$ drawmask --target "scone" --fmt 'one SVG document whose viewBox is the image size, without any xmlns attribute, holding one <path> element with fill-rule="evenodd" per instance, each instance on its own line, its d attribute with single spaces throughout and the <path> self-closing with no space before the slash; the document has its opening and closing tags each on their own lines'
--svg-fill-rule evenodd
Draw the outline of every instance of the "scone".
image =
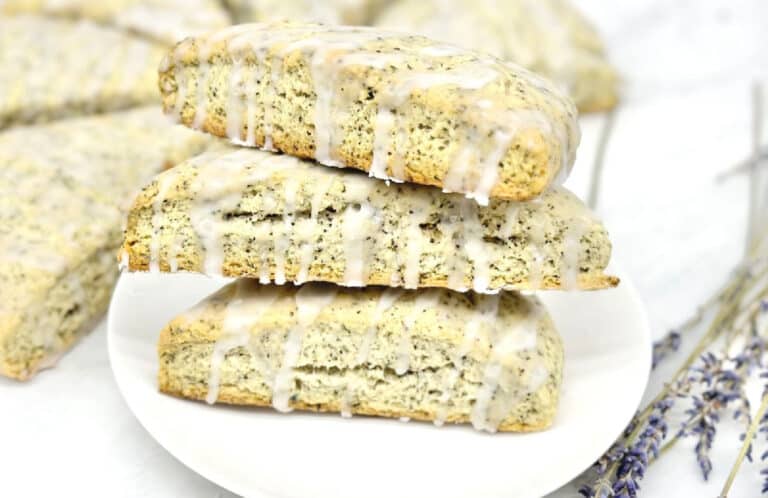
<svg viewBox="0 0 768 498">
<path fill-rule="evenodd" d="M 139 194 L 130 212 L 120 258 L 131 271 L 184 271 L 257 278 L 264 282 L 326 281 L 348 286 L 381 285 L 416 287 L 445 287 L 461 291 L 471 288 L 479 292 L 494 292 L 500 289 L 595 289 L 616 285 L 617 279 L 603 273 L 610 259 L 611 245 L 604 227 L 574 195 L 561 187 L 547 192 L 539 199 L 523 203 L 494 200 L 485 208 L 457 194 L 443 194 L 435 188 L 409 184 L 387 185 L 355 170 L 324 168 L 298 158 L 235 146 L 229 150 L 206 153 L 160 175 Z"/>
<path fill-rule="evenodd" d="M 200 151 L 209 140 L 186 129 L 169 124 L 158 106 L 113 115 L 65 120 L 44 126 L 15 128 L 0 134 L 0 374 L 22 380 L 27 379 L 40 369 L 53 364 L 106 308 L 117 270 L 114 254 L 121 239 L 121 228 L 130 196 L 144 182 L 161 169 Z"/>
<path fill-rule="evenodd" d="M 157 101 L 156 77 L 155 68 L 162 55 L 162 47 L 121 31 L 88 23 L 23 16 L 11 17 L 0 17 L 0 68 L 0 129 L 16 124 L 48 121 L 68 116 L 121 109 Z"/>
<path fill-rule="evenodd" d="M 159 344 L 159 385 L 162 392 L 187 398 L 243 405 L 272 406 L 281 411 L 296 409 L 407 418 L 445 423 L 472 423 L 476 429 L 490 431 L 534 431 L 550 426 L 556 413 L 563 362 L 562 344 L 547 313 L 536 298 L 505 292 L 495 295 L 462 294 L 439 289 L 408 291 L 380 288 L 346 289 L 327 284 L 306 284 L 300 287 L 263 285 L 241 278 L 170 322 L 161 333 Z"/>
<path fill-rule="evenodd" d="M 223 7 L 215 0 L 65 0 L 2 0 L 0 4 L 0 15 L 32 14 L 73 19 L 88 19 L 99 23 L 112 25 L 141 35 L 168 45 L 174 44 L 184 38 L 227 26 L 230 22 L 229 16 Z"/>
<path fill-rule="evenodd" d="M 514 62 L 552 79 L 568 92 L 582 112 L 606 110 L 615 106 L 618 99 L 618 78 L 615 70 L 606 59 L 600 37 L 584 17 L 566 0 L 423 0 L 399 0 L 389 4 L 374 21 L 376 26 L 414 33 L 458 44 L 473 49 L 490 53 L 502 59 Z"/>
<path fill-rule="evenodd" d="M 160 84 L 164 108 L 184 124 L 245 145 L 277 150 L 303 158 L 313 158 L 323 164 L 361 169 L 378 178 L 437 186 L 448 192 L 460 192 L 486 205 L 489 197 L 517 200 L 531 199 L 567 176 L 580 138 L 574 104 L 550 83 L 522 68 L 494 58 L 422 38 L 367 28 L 306 24 L 274 23 L 236 26 L 179 43 L 160 65 Z"/>
<path fill-rule="evenodd" d="M 359 25 L 368 24 L 381 7 L 386 4 L 388 0 L 223 0 L 237 23 L 261 22 L 275 20 L 305 21 L 334 25 L 342 24 L 353 25 Z"/>
</svg>

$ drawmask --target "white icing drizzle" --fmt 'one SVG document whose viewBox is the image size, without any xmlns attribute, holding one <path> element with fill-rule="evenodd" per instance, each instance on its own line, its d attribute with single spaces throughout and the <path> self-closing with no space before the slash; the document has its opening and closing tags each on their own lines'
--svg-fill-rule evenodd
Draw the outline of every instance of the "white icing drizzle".
<svg viewBox="0 0 768 498">
<path fill-rule="evenodd" d="M 345 186 L 345 200 L 349 203 L 343 214 L 342 225 L 342 240 L 345 259 L 345 267 L 343 279 L 343 285 L 356 287 L 363 286 L 367 279 L 367 257 L 366 242 L 372 232 L 376 211 L 367 200 L 372 186 L 366 179 L 348 177 Z"/>
<path fill-rule="evenodd" d="M 367 251 L 365 245 L 371 231 L 367 226 L 375 213 L 374 207 L 367 203 L 349 205 L 345 210 L 342 223 L 342 238 L 344 246 L 345 262 L 345 268 L 343 280 L 343 286 L 362 287 L 367 280 L 366 269 Z"/>
<path fill-rule="evenodd" d="M 355 367 L 367 363 L 371 348 L 375 340 L 378 330 L 378 325 L 384 314 L 387 311 L 400 299 L 404 292 L 403 290 L 394 288 L 386 288 L 380 295 L 370 320 L 368 328 L 358 348 L 354 362 Z"/>
<path fill-rule="evenodd" d="M 121 256 L 120 262 L 119 263 L 118 268 L 120 272 L 125 271 L 127 271 L 130 267 L 130 255 L 128 251 L 124 250 L 123 249 Z"/>
<path fill-rule="evenodd" d="M 416 289 L 420 283 L 420 261 L 423 250 L 424 240 L 421 225 L 426 222 L 431 211 L 429 200 L 423 197 L 413 198 L 413 203 L 408 212 L 401 217 L 404 225 L 403 236 L 404 248 L 398 247 L 394 257 L 397 263 L 398 270 L 393 271 L 390 280 L 390 286 L 402 286 L 409 289 Z"/>
<path fill-rule="evenodd" d="M 159 266 L 161 238 L 160 230 L 163 220 L 162 206 L 168 194 L 169 189 L 173 186 L 178 177 L 174 169 L 165 172 L 157 177 L 157 192 L 152 203 L 152 214 L 151 218 L 152 234 L 149 244 L 149 273 L 160 273 L 160 264 Z"/>
<path fill-rule="evenodd" d="M 295 295 L 297 323 L 289 331 L 284 345 L 284 354 L 281 366 L 273 380 L 272 405 L 276 410 L 283 412 L 291 411 L 290 400 L 293 383 L 293 368 L 298 361 L 301 350 L 304 335 L 307 329 L 316 319 L 323 310 L 333 302 L 337 292 L 335 288 L 316 284 L 305 284 Z"/>
<path fill-rule="evenodd" d="M 579 288 L 579 283 L 578 279 L 580 271 L 580 242 L 582 237 L 587 233 L 588 227 L 587 220 L 576 218 L 569 221 L 563 236 L 563 248 L 562 265 L 560 270 L 562 287 L 566 290 L 575 290 Z"/>
<path fill-rule="evenodd" d="M 171 245 L 168 249 L 168 253 L 167 257 L 169 264 L 170 272 L 174 273 L 178 272 L 179 265 L 178 256 L 183 250 L 183 244 L 185 240 L 183 234 L 177 233 L 174 237 L 172 241 Z"/>
<path fill-rule="evenodd" d="M 505 212 L 504 220 L 504 224 L 500 227 L 499 234 L 502 238 L 507 239 L 511 238 L 514 233 L 515 233 L 519 223 L 520 205 L 517 203 L 510 203 Z"/>
<path fill-rule="evenodd" d="M 492 292 L 489 288 L 491 282 L 490 277 L 490 261 L 487 253 L 488 251 L 483 240 L 483 229 L 480 223 L 477 206 L 476 204 L 467 200 L 461 199 L 459 207 L 462 219 L 462 229 L 465 238 L 464 243 L 464 249 L 468 260 L 472 262 L 473 278 L 473 291 L 484 293 Z"/>
<path fill-rule="evenodd" d="M 256 123 L 258 104 L 258 81 L 262 76 L 262 70 L 260 66 L 256 66 L 254 72 L 254 76 L 247 81 L 246 92 L 246 110 L 247 128 L 245 146 L 256 146 Z M 239 137 L 229 136 L 235 143 L 239 143 Z"/>
<path fill-rule="evenodd" d="M 316 185 L 311 201 L 311 208 L 309 222 L 305 235 L 302 237 L 305 241 L 301 249 L 300 264 L 296 280 L 298 284 L 306 281 L 309 275 L 310 267 L 314 259 L 314 250 L 318 229 L 318 216 L 322 206 L 322 202 L 331 186 L 336 178 L 334 176 L 330 176 Z"/>
<path fill-rule="evenodd" d="M 351 418 L 353 414 L 352 415 L 353 401 L 354 392 L 348 384 L 347 386 L 341 400 L 340 405 L 340 415 L 344 418 Z"/>
<path fill-rule="evenodd" d="M 233 56 L 229 84 L 228 109 L 226 123 L 226 133 L 230 140 L 237 143 L 242 143 L 242 132 L 244 108 L 244 99 L 251 98 L 245 90 L 246 85 L 243 79 L 244 74 L 243 67 L 244 62 L 242 57 Z M 247 118 L 251 118 L 251 113 L 247 113 Z M 255 91 L 251 93 L 255 96 Z"/>
<path fill-rule="evenodd" d="M 442 224 L 445 228 L 444 236 L 450 246 L 448 251 L 449 257 L 446 266 L 449 272 L 447 281 L 450 289 L 460 292 L 465 292 L 469 290 L 465 283 L 465 277 L 468 272 L 466 265 L 460 258 L 460 249 L 463 242 L 462 238 L 460 219 L 455 210 L 451 210 L 443 215 Z"/>
<path fill-rule="evenodd" d="M 434 423 L 439 426 L 443 425 L 446 419 L 448 410 L 447 404 L 450 400 L 461 373 L 466 356 L 480 335 L 482 326 L 492 326 L 497 317 L 500 294 L 494 295 L 487 295 L 475 294 L 475 303 L 473 312 L 464 327 L 462 343 L 453 353 L 451 360 L 453 366 L 444 381 L 441 395 L 438 401 L 440 405 L 436 413 Z"/>
<path fill-rule="evenodd" d="M 204 253 L 203 272 L 209 275 L 218 275 L 222 273 L 224 260 L 223 233 L 225 226 L 223 215 L 236 208 L 240 201 L 245 186 L 267 178 L 277 171 L 292 167 L 295 163 L 291 159 L 276 155 L 264 155 L 257 165 L 252 163 L 254 157 L 246 148 L 222 155 L 214 152 L 196 157 L 193 164 L 202 164 L 206 166 L 197 168 L 197 175 L 192 184 L 192 189 L 197 195 L 190 212 L 191 223 L 201 243 Z M 262 269 L 266 268 L 267 264 L 262 264 Z"/>
<path fill-rule="evenodd" d="M 227 354 L 234 349 L 241 347 L 247 348 L 254 359 L 259 362 L 261 368 L 269 367 L 261 354 L 252 344 L 251 328 L 258 323 L 261 317 L 280 295 L 282 289 L 272 286 L 259 286 L 246 279 L 240 279 L 235 284 L 235 291 L 225 310 L 221 333 L 214 344 L 211 359 L 206 400 L 210 404 L 215 403 L 218 398 L 220 387 L 222 365 Z"/>
<path fill-rule="evenodd" d="M 483 158 L 479 161 L 480 169 L 480 177 L 474 189 L 466 194 L 467 197 L 475 199 L 477 203 L 484 206 L 488 206 L 490 191 L 497 182 L 498 176 L 499 165 L 508 149 L 514 136 L 506 131 L 498 130 L 493 133 L 494 147 L 490 154 Z"/>
<path fill-rule="evenodd" d="M 385 107 L 380 107 L 377 112 L 374 122 L 374 138 L 372 160 L 369 170 L 369 176 L 388 181 L 390 177 L 387 174 L 387 164 L 389 148 L 389 136 L 391 131 L 395 126 L 395 121 L 394 111 Z"/>
<path fill-rule="evenodd" d="M 286 281 L 285 271 L 286 267 L 286 256 L 290 246 L 290 237 L 293 230 L 293 225 L 296 197 L 297 191 L 300 185 L 298 178 L 290 176 L 284 180 L 284 201 L 283 224 L 282 232 L 275 238 L 274 247 L 275 273 L 275 283 L 282 286 Z"/>
<path fill-rule="evenodd" d="M 543 376 L 538 374 L 526 382 L 516 377 L 510 378 L 512 385 L 499 386 L 504 369 L 500 359 L 511 354 L 536 348 L 539 323 L 542 315 L 542 310 L 538 301 L 533 301 L 532 308 L 521 321 L 511 328 L 499 327 L 495 322 L 491 322 L 489 337 L 491 347 L 490 356 L 485 366 L 482 383 L 475 394 L 475 401 L 470 417 L 473 428 L 495 433 L 500 423 L 519 400 L 523 393 L 531 392 L 539 387 L 542 378 L 546 379 L 546 371 Z M 498 299 L 493 302 L 493 315 L 498 314 Z"/>
<path fill-rule="evenodd" d="M 410 358 L 412 346 L 412 333 L 415 323 L 422 314 L 436 305 L 439 298 L 439 291 L 435 289 L 426 289 L 418 295 L 417 295 L 412 304 L 412 310 L 405 318 L 403 324 L 403 332 L 397 349 L 394 369 L 397 375 L 403 375 L 408 371 L 410 364 Z"/>
</svg>

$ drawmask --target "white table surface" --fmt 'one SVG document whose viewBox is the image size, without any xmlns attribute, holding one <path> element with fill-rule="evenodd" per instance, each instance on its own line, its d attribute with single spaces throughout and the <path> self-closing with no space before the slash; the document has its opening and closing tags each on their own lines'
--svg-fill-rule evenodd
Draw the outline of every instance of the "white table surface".
<svg viewBox="0 0 768 498">
<path fill-rule="evenodd" d="M 750 154 L 750 88 L 753 80 L 768 81 L 768 2 L 761 0 L 638 0 L 617 2 L 582 0 L 577 2 L 602 31 L 611 56 L 625 78 L 624 97 L 607 151 L 598 209 L 614 239 L 615 256 L 633 277 L 645 301 L 656 336 L 685 318 L 718 284 L 739 259 L 743 246 L 747 190 L 745 177 L 718 184 L 714 175 Z M 191 472 L 155 443 L 128 410 L 114 384 L 107 357 L 103 322 L 52 370 L 44 372 L 26 385 L 0 379 L 0 496 L 51 497 L 209 497 L 231 494 Z M 708 484 L 702 483 L 690 443 L 685 441 L 648 472 L 641 496 L 717 496 L 739 445 L 736 429 L 719 431 L 714 448 L 714 470 Z M 603 116 L 589 116 L 583 119 L 583 138 L 576 166 L 568 185 L 583 197 L 587 194 L 594 152 Z M 731 497 L 759 496 L 759 464 L 745 464 Z M 551 496 L 572 496 L 575 488 L 570 484 Z M 662 378 L 653 374 L 649 393 L 658 388 Z"/>
</svg>

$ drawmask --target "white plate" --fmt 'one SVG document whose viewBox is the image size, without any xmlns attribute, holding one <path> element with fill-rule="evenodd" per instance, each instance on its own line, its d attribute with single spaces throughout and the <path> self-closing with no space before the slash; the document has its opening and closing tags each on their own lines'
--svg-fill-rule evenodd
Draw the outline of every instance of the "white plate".
<svg viewBox="0 0 768 498">
<path fill-rule="evenodd" d="M 428 423 L 403 423 L 396 420 L 299 413 L 279 414 L 268 409 L 215 406 L 160 395 L 156 388 L 156 342 L 159 330 L 174 316 L 223 285 L 224 280 L 189 274 L 163 275 L 123 274 L 115 291 L 108 319 L 109 356 L 117 383 L 133 413 L 156 440 L 189 468 L 237 494 L 262 498 L 432 498 L 536 497 L 558 488 L 587 468 L 614 440 L 635 412 L 647 381 L 650 364 L 650 333 L 643 307 L 627 276 L 616 290 L 588 293 L 541 293 L 541 297 L 549 309 L 564 340 L 566 352 L 564 382 L 559 414 L 551 430 L 529 434 L 484 434 L 465 426 L 436 427 Z"/>
</svg>

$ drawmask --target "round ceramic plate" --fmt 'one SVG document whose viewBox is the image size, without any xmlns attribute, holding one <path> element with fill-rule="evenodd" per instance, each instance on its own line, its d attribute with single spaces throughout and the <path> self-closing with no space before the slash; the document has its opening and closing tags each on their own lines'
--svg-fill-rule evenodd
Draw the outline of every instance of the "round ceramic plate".
<svg viewBox="0 0 768 498">
<path fill-rule="evenodd" d="M 117 383 L 133 413 L 156 440 L 182 462 L 201 475 L 238 494 L 258 498 L 390 498 L 400 496 L 427 498 L 533 497 L 551 492 L 581 473 L 606 450 L 631 418 L 643 394 L 650 366 L 650 334 L 643 307 L 627 276 L 618 288 L 606 291 L 579 293 L 550 292 L 541 294 L 564 340 L 566 358 L 560 410 L 552 429 L 537 433 L 491 435 L 474 431 L 469 425 L 436 427 L 431 424 L 364 417 L 345 419 L 337 415 L 300 413 L 280 414 L 269 409 L 212 406 L 162 395 L 156 389 L 156 343 L 159 331 L 172 318 L 224 284 L 225 280 L 187 274 L 164 275 L 123 274 L 115 290 L 108 320 L 109 355 Z"/>
</svg>

